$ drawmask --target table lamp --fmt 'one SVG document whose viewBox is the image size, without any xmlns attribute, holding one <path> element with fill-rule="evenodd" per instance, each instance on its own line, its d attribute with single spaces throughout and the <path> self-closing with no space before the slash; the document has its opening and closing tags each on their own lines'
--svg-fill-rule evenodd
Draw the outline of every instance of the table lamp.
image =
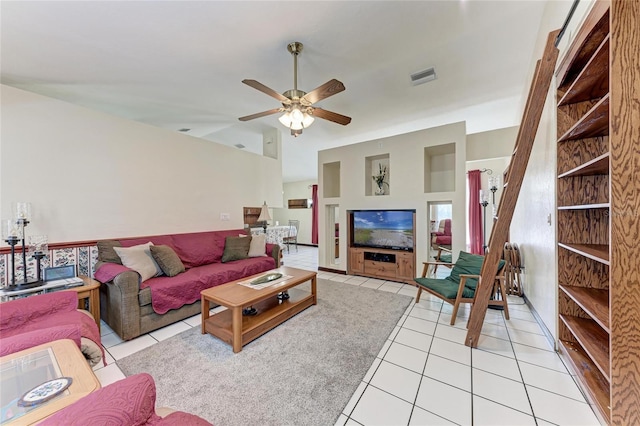
<svg viewBox="0 0 640 426">
<path fill-rule="evenodd" d="M 271 218 L 268 209 L 268 207 L 265 200 L 262 206 L 260 214 L 257 220 L 259 222 L 263 222 L 263 229 L 265 234 L 266 234 L 267 222 L 272 219 Z"/>
</svg>

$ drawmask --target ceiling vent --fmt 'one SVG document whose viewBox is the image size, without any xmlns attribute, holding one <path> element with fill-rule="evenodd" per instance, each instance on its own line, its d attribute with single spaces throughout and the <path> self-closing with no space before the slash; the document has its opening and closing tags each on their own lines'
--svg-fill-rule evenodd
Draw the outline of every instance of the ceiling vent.
<svg viewBox="0 0 640 426">
<path fill-rule="evenodd" d="M 411 82 L 413 86 L 419 85 L 436 79 L 435 67 L 430 68 L 425 70 L 419 71 L 410 75 Z"/>
<path fill-rule="evenodd" d="M 191 130 L 190 128 L 182 128 L 177 131 L 181 132 L 187 132 Z"/>
<path fill-rule="evenodd" d="M 245 147 L 245 145 L 238 143 L 239 144 L 235 144 L 234 146 L 240 149 L 244 149 Z"/>
</svg>

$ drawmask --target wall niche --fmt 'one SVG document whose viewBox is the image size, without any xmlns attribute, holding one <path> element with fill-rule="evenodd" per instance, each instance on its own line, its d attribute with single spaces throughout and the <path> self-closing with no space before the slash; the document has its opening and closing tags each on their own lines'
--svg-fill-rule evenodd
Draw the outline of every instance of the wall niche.
<svg viewBox="0 0 640 426">
<path fill-rule="evenodd" d="M 424 193 L 441 192 L 455 192 L 455 143 L 450 143 L 441 145 L 432 146 L 424 148 Z"/>
<path fill-rule="evenodd" d="M 376 195 L 391 195 L 391 189 L 390 158 L 389 154 L 383 154 L 365 158 L 365 196 Z M 380 186 L 374 178 L 381 176 L 381 170 L 384 174 L 384 178 Z"/>
<path fill-rule="evenodd" d="M 340 162 L 324 163 L 323 166 L 323 198 L 329 198 L 340 197 Z"/>
</svg>

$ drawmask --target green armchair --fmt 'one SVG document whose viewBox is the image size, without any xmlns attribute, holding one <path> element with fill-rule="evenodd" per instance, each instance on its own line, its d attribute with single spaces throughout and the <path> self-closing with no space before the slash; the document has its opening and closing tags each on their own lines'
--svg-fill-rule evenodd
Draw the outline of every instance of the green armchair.
<svg viewBox="0 0 640 426">
<path fill-rule="evenodd" d="M 461 251 L 455 264 L 449 264 L 452 268 L 451 274 L 444 279 L 428 278 L 427 273 L 430 266 L 436 263 L 442 265 L 442 262 L 423 262 L 423 269 L 422 276 L 415 279 L 418 289 L 415 302 L 419 304 L 421 293 L 425 291 L 452 305 L 453 309 L 450 325 L 454 325 L 460 304 L 465 303 L 474 303 L 476 291 L 484 256 L 472 254 Z M 505 319 L 509 319 L 509 315 L 506 297 L 506 291 L 504 277 L 499 275 L 503 269 L 505 261 L 500 260 L 495 281 L 490 284 L 494 286 L 492 298 L 488 305 L 504 307 Z"/>
</svg>

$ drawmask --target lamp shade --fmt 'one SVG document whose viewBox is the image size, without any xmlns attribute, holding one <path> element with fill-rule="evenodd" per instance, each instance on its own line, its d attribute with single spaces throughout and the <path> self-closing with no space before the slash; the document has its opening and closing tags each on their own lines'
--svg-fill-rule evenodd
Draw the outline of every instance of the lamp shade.
<svg viewBox="0 0 640 426">
<path fill-rule="evenodd" d="M 261 222 L 265 222 L 271 220 L 271 219 L 266 202 L 264 202 L 263 206 L 262 206 L 260 214 L 257 220 L 257 221 Z"/>
</svg>

